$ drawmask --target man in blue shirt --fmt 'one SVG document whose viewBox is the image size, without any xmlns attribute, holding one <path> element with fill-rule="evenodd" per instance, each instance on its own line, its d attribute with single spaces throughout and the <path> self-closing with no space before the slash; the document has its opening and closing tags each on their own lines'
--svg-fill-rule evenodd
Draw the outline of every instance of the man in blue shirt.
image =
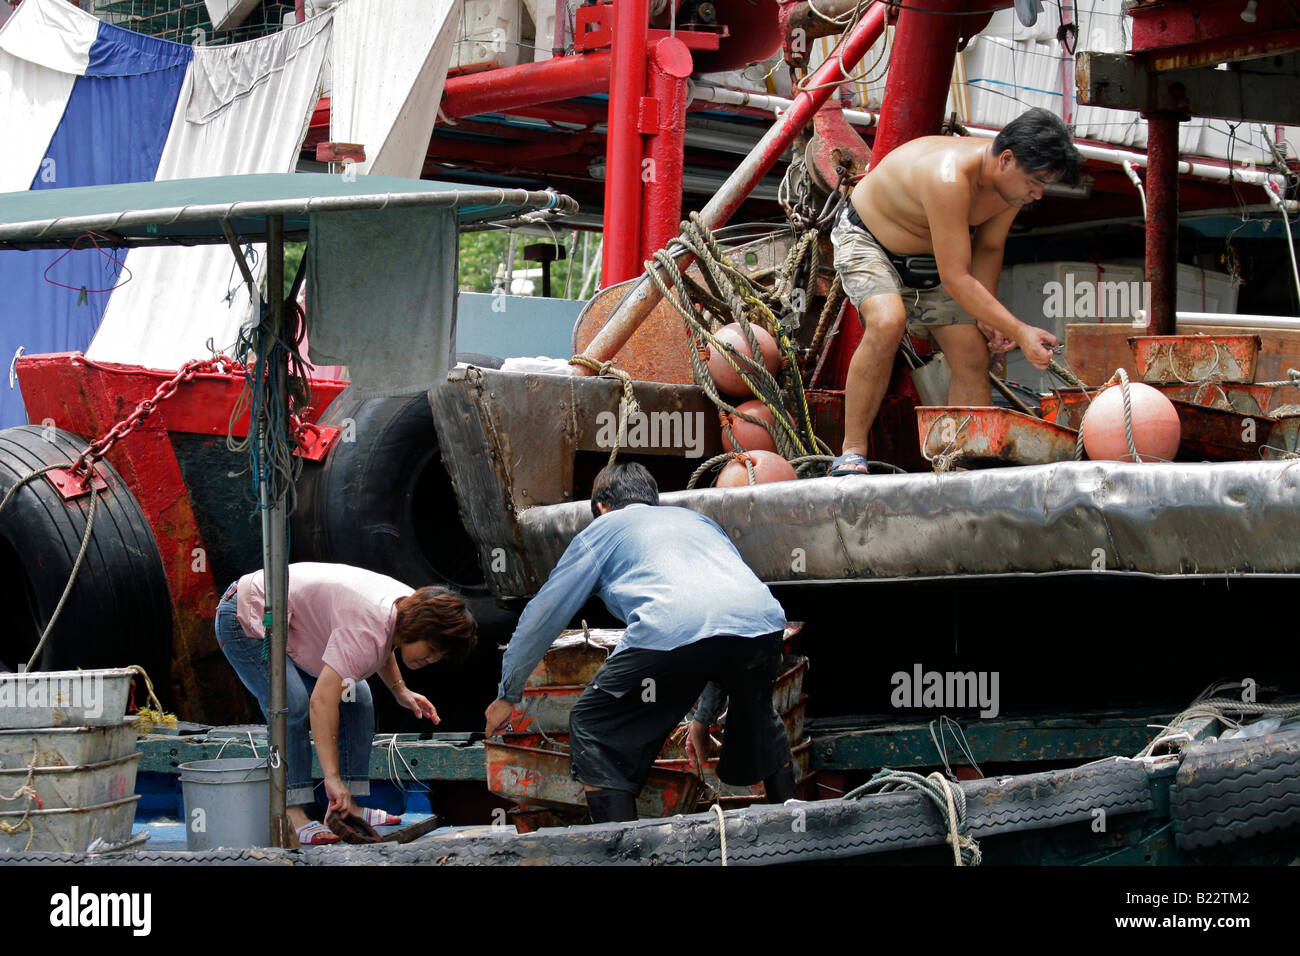
<svg viewBox="0 0 1300 956">
<path fill-rule="evenodd" d="M 686 509 L 659 505 L 655 478 L 639 463 L 619 463 L 603 468 L 594 482 L 591 503 L 596 520 L 574 538 L 547 581 L 522 614 L 504 658 L 499 697 L 485 712 L 488 737 L 503 730 L 529 676 L 560 632 L 594 593 L 627 625 L 625 635 L 575 706 L 570 719 L 571 774 L 584 784 L 593 822 L 636 819 L 635 800 L 667 736 L 710 684 L 706 702 L 729 698 L 728 719 L 718 774 L 725 783 L 746 786 L 763 780 L 769 802 L 781 802 L 795 795 L 789 738 L 771 700 L 773 682 L 779 673 L 785 613 L 715 521 Z M 709 705 L 702 705 L 691 725 L 690 747 L 696 760 L 707 759 Z"/>
</svg>

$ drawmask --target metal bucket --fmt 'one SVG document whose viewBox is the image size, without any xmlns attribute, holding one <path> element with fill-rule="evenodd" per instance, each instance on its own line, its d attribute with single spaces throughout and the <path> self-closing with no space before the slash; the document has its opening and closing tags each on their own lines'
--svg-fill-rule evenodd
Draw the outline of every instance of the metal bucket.
<svg viewBox="0 0 1300 956">
<path fill-rule="evenodd" d="M 186 762 L 178 766 L 183 793 L 187 848 L 192 851 L 214 849 L 219 847 L 236 848 L 264 847 L 270 843 L 269 820 L 270 771 L 264 758 L 226 758 Z"/>
<path fill-rule="evenodd" d="M 128 668 L 48 672 L 33 671 L 0 674 L 0 729 L 49 728 L 71 726 L 119 726 L 124 719 L 131 683 L 137 672 Z"/>
</svg>

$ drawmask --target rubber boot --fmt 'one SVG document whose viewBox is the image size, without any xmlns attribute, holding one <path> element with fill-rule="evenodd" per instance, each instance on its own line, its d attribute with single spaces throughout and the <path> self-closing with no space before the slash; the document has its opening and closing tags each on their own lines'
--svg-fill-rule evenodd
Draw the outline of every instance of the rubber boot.
<svg viewBox="0 0 1300 956">
<path fill-rule="evenodd" d="M 796 786 L 792 766 L 788 764 L 763 781 L 767 803 L 772 804 L 780 804 L 796 796 Z"/>
<path fill-rule="evenodd" d="M 626 791 L 607 789 L 585 791 L 591 819 L 593 823 L 632 821 L 637 819 L 636 799 L 634 794 Z"/>
</svg>

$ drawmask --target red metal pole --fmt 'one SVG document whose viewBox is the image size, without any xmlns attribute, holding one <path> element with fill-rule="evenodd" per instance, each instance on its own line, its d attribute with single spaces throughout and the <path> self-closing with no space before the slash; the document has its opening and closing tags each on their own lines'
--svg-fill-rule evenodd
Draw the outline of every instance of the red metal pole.
<svg viewBox="0 0 1300 956">
<path fill-rule="evenodd" d="M 657 116 L 653 117 L 657 130 L 648 139 L 642 226 L 639 261 L 648 260 L 655 251 L 664 247 L 680 230 L 686 118 L 688 99 L 687 81 L 694 69 L 690 50 L 680 39 L 669 37 L 658 41 L 651 52 L 649 67 L 651 101 L 657 106 Z"/>
<path fill-rule="evenodd" d="M 952 15 L 969 6 L 964 0 L 927 0 L 922 11 L 906 5 L 900 13 L 895 33 L 888 80 L 880 114 L 880 127 L 872 146 L 872 160 L 876 163 L 895 147 L 920 136 L 937 134 L 940 130 L 951 81 L 955 53 L 964 17 Z"/>
<path fill-rule="evenodd" d="M 603 245 L 601 283 L 608 286 L 630 279 L 640 272 L 639 245 L 642 196 L 642 172 L 643 144 L 639 126 L 640 106 L 646 90 L 649 0 L 619 0 L 614 6 L 613 62 L 611 67 L 604 200 L 605 241 Z"/>
<path fill-rule="evenodd" d="M 798 134 L 844 79 L 852 74 L 853 68 L 880 35 L 884 27 L 885 3 L 872 5 L 853 31 L 846 35 L 840 49 L 806 80 L 790 108 L 774 123 L 701 212 L 704 221 L 712 230 L 726 223 L 757 184 L 791 145 Z M 627 341 L 659 301 L 660 294 L 648 277 L 643 277 L 623 297 L 601 330 L 588 346 L 584 354 L 601 362 L 609 360 Z M 574 375 L 594 374 L 581 366 L 575 366 Z M 689 257 L 678 258 L 683 269 L 690 263 Z"/>
<path fill-rule="evenodd" d="M 792 105 L 769 129 L 701 212 L 702 217 L 711 229 L 726 223 L 761 180 L 791 145 L 798 134 L 844 80 L 883 31 L 886 4 L 878 3 L 870 7 L 853 31 L 846 36 L 840 49 L 803 82 L 804 89 L 795 96 Z"/>
<path fill-rule="evenodd" d="M 1178 233 L 1178 159 L 1180 114 L 1166 112 L 1142 113 L 1148 124 L 1146 196 L 1148 209 L 1145 233 L 1145 273 L 1150 291 L 1148 309 L 1148 334 L 1169 335 L 1174 333 L 1176 320 L 1175 312 L 1177 287 Z"/>
<path fill-rule="evenodd" d="M 441 111 L 446 118 L 454 118 L 507 111 L 512 108 L 555 102 L 574 97 L 607 92 L 610 88 L 612 53 L 599 52 L 564 57 L 448 78 L 445 83 Z"/>
</svg>

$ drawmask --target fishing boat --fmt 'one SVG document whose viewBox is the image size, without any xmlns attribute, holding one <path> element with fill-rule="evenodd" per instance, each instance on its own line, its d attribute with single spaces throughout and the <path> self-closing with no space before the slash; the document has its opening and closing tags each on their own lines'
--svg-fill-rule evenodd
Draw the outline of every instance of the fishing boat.
<svg viewBox="0 0 1300 956">
<path fill-rule="evenodd" d="M 494 647 L 442 686 L 453 734 L 392 734 L 371 765 L 397 810 L 428 809 L 464 825 L 403 846 L 280 850 L 289 862 L 776 862 L 868 858 L 902 862 L 1288 862 L 1297 856 L 1295 649 L 1251 625 L 1281 606 L 1300 566 L 1293 487 L 1296 338 L 1286 270 L 1296 168 L 1279 129 L 1259 133 L 1251 166 L 1206 116 L 1288 124 L 1290 103 L 1269 93 L 1289 77 L 1286 58 L 1240 81 L 1260 88 L 1224 103 L 1205 65 L 1291 52 L 1290 39 L 1244 43 L 1239 3 L 1143 4 L 1076 24 L 1071 13 L 942 0 L 935 11 L 848 3 L 557 3 L 547 35 L 538 5 L 448 4 L 433 40 L 400 55 L 410 83 L 394 96 L 391 129 L 359 144 L 366 56 L 336 59 L 331 98 L 302 83 L 306 139 L 292 144 L 300 172 L 81 185 L 0 196 L 3 254 L 133 251 L 116 265 L 108 301 L 96 341 L 127 348 L 132 313 L 146 332 L 173 318 L 143 308 L 177 284 L 150 280 L 150 246 L 207 244 L 251 316 L 261 269 L 246 246 L 265 241 L 270 289 L 283 282 L 282 243 L 306 238 L 309 262 L 287 302 L 268 297 L 274 323 L 290 321 L 298 287 L 364 260 L 373 302 L 419 296 L 436 356 L 421 387 L 384 387 L 395 362 L 348 349 L 339 288 L 311 287 L 305 321 L 319 356 L 347 358 L 352 384 L 316 375 L 291 437 L 300 472 L 292 554 L 465 587 L 500 639 L 589 517 L 590 481 L 612 454 L 647 464 L 672 503 L 713 517 L 802 628 L 789 650 L 807 662 L 795 743 L 807 736 L 802 804 L 775 808 L 711 790 L 705 815 L 689 787 L 653 811 L 678 817 L 594 828 L 525 814 L 573 806 L 573 797 L 511 788 L 492 775 L 526 757 L 545 783 L 565 761 L 556 740 L 517 741 L 504 753 L 471 734 L 500 662 Z M 266 733 L 217 728 L 252 716 L 210 633 L 220 588 L 265 559 L 252 482 L 234 445 L 258 431 L 233 410 L 251 364 L 214 351 L 167 372 L 96 357 L 94 349 L 16 358 L 28 425 L 8 429 L 10 485 L 42 466 L 72 467 L 87 440 L 104 435 L 95 493 L 73 479 L 32 479 L 0 522 L 26 588 L 31 624 L 1 656 L 12 667 L 31 654 L 71 576 L 71 598 L 42 649 L 41 668 L 145 664 L 189 727 L 141 740 L 140 779 L 155 807 L 175 806 L 175 764 L 265 752 Z M 1009 362 L 997 407 L 966 409 L 923 398 L 938 367 L 919 342 L 902 349 L 870 446 L 886 474 L 825 478 L 825 455 L 843 440 L 844 383 L 861 328 L 836 284 L 826 233 L 847 185 L 896 144 L 939 131 L 987 137 L 1038 95 L 1075 126 L 1086 178 L 1027 211 L 1009 241 L 1002 299 L 1058 323 L 1070 386 Z M 397 250 L 416 235 L 399 212 L 451 208 L 462 229 L 509 218 L 515 227 L 566 230 L 601 209 L 601 291 L 571 305 L 572 338 L 524 370 L 499 356 L 455 363 L 455 252 L 423 245 L 418 281 Z M 782 345 L 780 390 L 763 395 L 790 417 L 783 457 L 796 459 L 801 479 L 708 488 L 725 455 L 717 418 L 735 412 L 700 366 L 721 318 L 757 322 L 734 302 L 758 302 Z M 1077 437 L 1083 409 L 1118 368 L 1171 394 L 1185 437 L 1171 462 L 1085 460 Z M 304 64 L 326 31 L 370 40 L 404 5 L 366 21 L 354 0 L 332 8 L 299 3 L 283 55 Z M 0 52 L 18 59 L 32 24 L 57 25 L 61 0 L 26 0 L 0 32 Z M 521 63 L 476 16 L 510 6 L 515 30 L 531 10 L 535 60 Z M 72 575 L 96 494 L 121 541 L 93 537 L 104 561 Z M 250 851 L 133 850 L 181 862 L 245 858 Z M 1224 19 L 1212 34 L 1178 32 L 1193 5 Z M 531 302 L 501 294 L 497 321 L 527 325 Z M 178 75 L 175 129 L 203 103 Z M 935 49 L 956 57 L 954 75 L 931 68 Z M 617 625 L 595 605 L 582 612 L 597 628 Z M 512 808 L 511 836 L 484 818 Z M 550 708 L 578 681 L 535 695 Z M 63 293 L 92 295 L 98 287 L 62 279 Z M 332 213 L 359 216 L 352 228 L 327 228 Z M 41 542 L 59 543 L 60 564 L 45 560 Z M 996 108 L 1009 85 L 1015 111 Z"/>
</svg>

